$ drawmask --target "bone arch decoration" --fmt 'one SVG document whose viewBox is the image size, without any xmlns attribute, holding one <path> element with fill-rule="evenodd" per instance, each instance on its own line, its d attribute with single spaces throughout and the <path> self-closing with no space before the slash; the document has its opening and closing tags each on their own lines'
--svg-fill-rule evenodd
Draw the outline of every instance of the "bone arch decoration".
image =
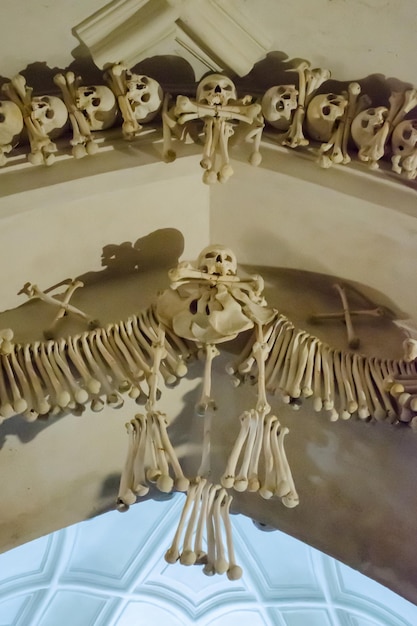
<svg viewBox="0 0 417 626">
<path fill-rule="evenodd" d="M 263 95 L 250 93 L 238 98 L 238 87 L 229 76 L 217 73 L 204 77 L 196 87 L 195 96 L 164 93 L 160 84 L 152 77 L 137 74 L 122 63 L 113 64 L 102 76 L 107 85 L 84 86 L 82 78 L 69 71 L 57 74 L 53 80 L 63 96 L 35 94 L 22 75 L 17 75 L 3 85 L 2 90 L 8 100 L 0 100 L 0 166 L 4 166 L 15 153 L 24 128 L 31 148 L 26 157 L 34 165 L 52 165 L 58 153 L 69 152 L 65 144 L 69 125 L 73 134 L 69 142 L 73 156 L 77 159 L 98 153 L 100 148 L 95 136 L 99 132 L 104 134 L 122 118 L 122 133 L 125 139 L 133 140 L 143 131 L 143 125 L 162 119 L 163 144 L 161 157 L 167 162 L 176 159 L 176 143 L 192 141 L 204 144 L 200 165 L 204 170 L 203 179 L 204 183 L 226 182 L 233 173 L 228 149 L 249 141 L 254 145 L 248 160 L 253 166 L 261 163 L 260 143 L 265 124 L 278 130 L 271 140 L 291 148 L 312 146 L 311 150 L 320 166 L 326 168 L 336 164 L 348 164 L 354 155 L 372 169 L 378 169 L 382 158 L 391 159 L 393 172 L 409 180 L 417 179 L 417 122 L 415 110 L 417 103 L 417 89 L 411 88 L 391 92 L 388 102 L 372 102 L 366 93 L 362 95 L 360 82 L 351 82 L 345 92 L 334 93 L 326 91 L 326 83 L 331 77 L 330 70 L 312 67 L 308 61 L 301 61 L 288 69 L 299 76 L 295 83 L 270 86 Z M 56 138 L 60 136 L 64 139 L 57 145 Z"/>
<path fill-rule="evenodd" d="M 165 555 L 169 564 L 179 560 L 183 565 L 201 564 L 206 575 L 225 574 L 232 580 L 239 578 L 243 572 L 235 560 L 229 512 L 232 500 L 230 490 L 255 492 L 265 499 L 278 498 L 289 508 L 297 506 L 299 499 L 284 446 L 284 440 L 289 432 L 271 412 L 267 393 L 280 394 L 283 401 L 297 408 L 304 399 L 312 403 L 314 410 L 327 412 L 331 421 L 356 415 L 361 420 L 373 420 L 417 426 L 417 369 L 415 343 L 405 342 L 409 353 L 404 360 L 383 359 L 335 349 L 308 333 L 295 327 L 290 320 L 268 305 L 263 295 L 263 281 L 261 275 L 239 278 L 235 253 L 221 245 L 210 245 L 202 251 L 195 263 L 183 262 L 169 272 L 170 287 L 161 293 L 150 308 L 117 323 L 95 328 L 73 336 L 21 344 L 13 343 L 13 333 L 9 328 L 0 332 L 0 415 L 4 421 L 19 413 L 30 422 L 41 416 L 56 416 L 70 412 L 80 413 L 88 403 L 93 411 L 101 411 L 105 405 L 121 409 L 124 395 L 143 400 L 144 410 L 127 423 L 128 450 L 121 476 L 116 506 L 122 511 L 148 493 L 150 483 L 166 494 L 174 490 L 188 493 L 173 542 Z M 257 403 L 239 415 L 240 429 L 227 459 L 218 485 L 211 479 L 210 452 L 212 420 L 216 407 L 211 391 L 211 367 L 224 341 L 230 341 L 251 330 L 239 357 L 226 368 L 234 384 L 257 383 Z M 201 463 L 194 476 L 185 475 L 169 438 L 169 418 L 159 410 L 158 402 L 163 386 L 173 385 L 187 374 L 187 362 L 200 355 L 205 357 L 201 396 L 194 410 L 204 421 Z M 202 549 L 204 531 L 207 536 L 207 550 Z"/>
</svg>

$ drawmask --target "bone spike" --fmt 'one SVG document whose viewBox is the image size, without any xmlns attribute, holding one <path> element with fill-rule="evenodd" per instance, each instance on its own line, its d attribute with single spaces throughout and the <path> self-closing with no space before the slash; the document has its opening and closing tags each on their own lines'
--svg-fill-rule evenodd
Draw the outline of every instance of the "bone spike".
<svg viewBox="0 0 417 626">
<path fill-rule="evenodd" d="M 230 488 L 234 485 L 236 468 L 240 455 L 249 432 L 251 418 L 251 414 L 249 411 L 245 411 L 240 417 L 241 425 L 239 433 L 228 459 L 225 471 L 221 479 L 222 486 L 226 488 Z"/>
</svg>

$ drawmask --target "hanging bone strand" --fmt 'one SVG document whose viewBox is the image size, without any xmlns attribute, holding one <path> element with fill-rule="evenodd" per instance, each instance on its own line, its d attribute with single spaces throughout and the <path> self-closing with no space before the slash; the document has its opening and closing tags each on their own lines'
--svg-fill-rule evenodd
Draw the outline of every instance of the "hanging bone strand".
<svg viewBox="0 0 417 626">
<path fill-rule="evenodd" d="M 210 475 L 211 470 L 210 465 L 211 436 L 212 418 L 217 408 L 214 400 L 211 395 L 212 360 L 221 353 L 219 351 L 214 344 L 205 344 L 204 347 L 206 357 L 204 371 L 201 396 L 200 400 L 196 406 L 196 412 L 198 416 L 204 418 L 203 433 L 203 445 L 201 463 L 197 473 L 198 476 L 206 477 Z"/>
</svg>

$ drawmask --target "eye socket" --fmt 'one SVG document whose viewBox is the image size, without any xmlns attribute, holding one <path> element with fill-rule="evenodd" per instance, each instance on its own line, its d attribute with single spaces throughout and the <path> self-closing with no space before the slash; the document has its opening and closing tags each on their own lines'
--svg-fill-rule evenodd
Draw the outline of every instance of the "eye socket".
<svg viewBox="0 0 417 626">
<path fill-rule="evenodd" d="M 100 105 L 101 101 L 101 99 L 97 97 L 92 99 L 92 104 L 94 107 L 98 107 Z"/>
<path fill-rule="evenodd" d="M 405 129 L 403 133 L 403 137 L 406 141 L 410 139 L 412 134 L 411 130 L 409 129 Z"/>
<path fill-rule="evenodd" d="M 54 111 L 52 109 L 48 109 L 45 114 L 47 119 L 52 119 L 54 116 Z"/>
<path fill-rule="evenodd" d="M 6 119 L 4 114 L 2 113 L 0 113 L 0 123 L 3 123 L 5 120 Z"/>
<path fill-rule="evenodd" d="M 324 106 L 322 110 L 322 112 L 324 116 L 328 116 L 330 114 L 331 110 L 329 106 Z"/>
<path fill-rule="evenodd" d="M 141 98 L 142 102 L 146 103 L 149 102 L 150 98 L 150 94 L 148 93 L 144 93 Z"/>
</svg>

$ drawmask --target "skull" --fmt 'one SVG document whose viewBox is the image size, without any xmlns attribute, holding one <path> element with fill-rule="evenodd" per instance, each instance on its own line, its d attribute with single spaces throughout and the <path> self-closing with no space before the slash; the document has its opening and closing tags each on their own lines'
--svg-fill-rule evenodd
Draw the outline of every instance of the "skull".
<svg viewBox="0 0 417 626">
<path fill-rule="evenodd" d="M 388 109 L 382 106 L 380 107 L 372 108 L 368 108 L 361 112 L 353 119 L 351 127 L 351 135 L 358 149 L 369 144 L 369 142 L 377 133 L 381 129 L 385 122 L 388 114 Z"/>
<path fill-rule="evenodd" d="M 306 117 L 306 125 L 309 136 L 314 140 L 322 142 L 328 142 L 335 130 L 337 123 L 343 116 L 348 103 L 347 98 L 342 95 L 336 95 L 332 94 L 321 94 L 313 97 L 308 106 Z"/>
<path fill-rule="evenodd" d="M 231 100 L 237 100 L 237 93 L 236 88 L 231 79 L 224 75 L 220 74 L 211 74 L 202 79 L 198 85 L 196 94 L 196 98 L 198 102 L 212 106 L 218 105 L 222 106 L 227 104 Z"/>
<path fill-rule="evenodd" d="M 156 116 L 161 106 L 163 98 L 163 93 L 160 84 L 155 80 L 147 76 L 132 74 L 129 70 L 126 74 L 127 97 L 132 108 L 135 118 L 139 121 L 144 123 L 149 122 Z"/>
<path fill-rule="evenodd" d="M 68 112 L 66 106 L 60 98 L 53 96 L 40 96 L 38 97 L 33 97 L 31 104 L 32 108 L 31 119 L 39 124 L 46 135 L 50 137 L 57 137 L 64 128 L 68 118 Z"/>
<path fill-rule="evenodd" d="M 218 276 L 232 276 L 236 275 L 237 269 L 237 260 L 235 254 L 228 248 L 222 245 L 210 245 L 203 249 L 198 258 L 198 269 L 211 275 Z"/>
<path fill-rule="evenodd" d="M 287 130 L 290 124 L 292 113 L 297 107 L 297 101 L 298 91 L 294 85 L 281 85 L 279 86 L 274 86 L 267 90 L 262 99 L 262 111 L 265 118 L 269 124 L 281 130 Z"/>
<path fill-rule="evenodd" d="M 404 170 L 406 176 L 410 179 L 415 179 L 417 176 L 417 119 L 405 120 L 398 124 L 395 128 L 392 135 L 392 148 L 393 152 L 392 161 L 392 168 L 395 172 L 400 173 Z"/>
<path fill-rule="evenodd" d="M 23 118 L 20 109 L 14 102 L 8 101 L 0 101 L 0 147 L 12 144 L 14 139 L 20 134 L 23 128 Z"/>
<path fill-rule="evenodd" d="M 79 110 L 82 111 L 88 123 L 89 127 L 92 131 L 97 131 L 109 128 L 114 123 L 117 112 L 116 100 L 112 91 L 107 86 L 82 86 L 77 88 L 76 93 L 76 105 Z"/>
</svg>

